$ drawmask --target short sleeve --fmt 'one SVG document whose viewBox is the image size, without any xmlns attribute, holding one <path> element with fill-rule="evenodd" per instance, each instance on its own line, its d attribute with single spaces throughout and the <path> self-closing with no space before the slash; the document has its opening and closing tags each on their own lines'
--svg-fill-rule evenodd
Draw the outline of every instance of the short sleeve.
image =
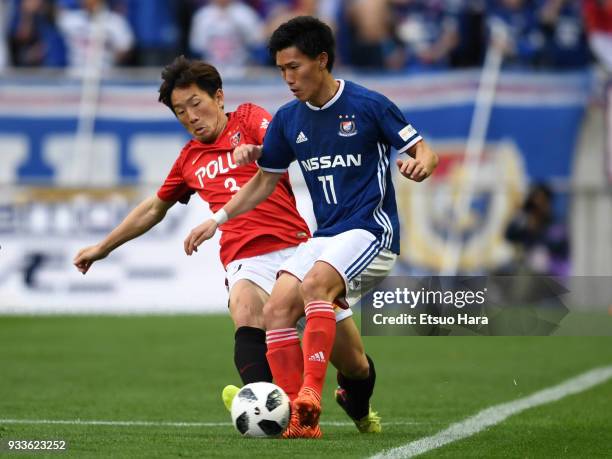
<svg viewBox="0 0 612 459">
<path fill-rule="evenodd" d="M 262 156 L 257 162 L 260 169 L 269 172 L 280 173 L 284 173 L 295 158 L 295 154 L 287 141 L 283 131 L 283 122 L 281 114 L 278 112 L 271 122 L 268 128 L 264 139 Z"/>
<path fill-rule="evenodd" d="M 185 182 L 181 170 L 182 159 L 180 156 L 175 162 L 172 168 L 164 182 L 157 192 L 157 196 L 162 200 L 168 202 L 174 202 L 178 201 L 184 204 L 187 204 L 191 196 L 195 191 L 189 188 Z"/>
<path fill-rule="evenodd" d="M 262 145 L 264 142 L 264 138 L 272 117 L 269 112 L 264 109 L 263 108 L 253 104 L 250 111 L 248 119 L 249 133 L 256 141 L 258 145 Z"/>
<path fill-rule="evenodd" d="M 422 138 L 417 131 L 411 124 L 407 122 L 403 114 L 396 105 L 389 101 L 383 110 L 383 114 L 379 121 L 380 128 L 386 141 L 401 153 L 405 152 L 421 140 Z"/>
</svg>

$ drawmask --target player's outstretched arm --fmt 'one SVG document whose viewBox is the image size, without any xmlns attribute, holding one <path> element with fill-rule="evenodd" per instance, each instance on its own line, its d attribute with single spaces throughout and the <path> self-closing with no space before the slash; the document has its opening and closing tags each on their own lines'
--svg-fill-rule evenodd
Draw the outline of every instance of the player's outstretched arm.
<svg viewBox="0 0 612 459">
<path fill-rule="evenodd" d="M 142 235 L 162 220 L 165 216 L 169 208 L 173 206 L 176 202 L 167 202 L 160 199 L 156 196 L 151 196 L 143 201 L 129 213 L 123 221 L 102 241 L 98 244 L 81 249 L 74 258 L 73 263 L 81 273 L 86 274 L 93 263 L 106 257 L 116 248 L 128 241 Z"/>
<path fill-rule="evenodd" d="M 215 213 L 212 218 L 194 228 L 187 237 L 184 242 L 184 250 L 187 255 L 192 255 L 203 242 L 213 237 L 218 227 L 230 219 L 255 208 L 259 204 L 265 200 L 274 190 L 283 174 L 267 172 L 259 170 L 232 198 L 223 208 Z"/>
<path fill-rule="evenodd" d="M 407 178 L 418 182 L 422 181 L 431 175 L 437 166 L 438 162 L 438 157 L 435 153 L 424 140 L 421 140 L 411 148 L 408 151 L 409 156 L 406 160 L 397 159 L 397 165 L 401 174 Z"/>
</svg>

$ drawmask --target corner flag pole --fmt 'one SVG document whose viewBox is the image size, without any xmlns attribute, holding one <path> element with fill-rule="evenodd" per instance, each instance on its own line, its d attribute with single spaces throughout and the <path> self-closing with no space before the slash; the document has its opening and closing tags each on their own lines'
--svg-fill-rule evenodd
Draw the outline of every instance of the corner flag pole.
<svg viewBox="0 0 612 459">
<path fill-rule="evenodd" d="M 496 88 L 503 59 L 503 53 L 501 46 L 507 42 L 507 29 L 501 22 L 493 22 L 491 29 L 491 36 L 487 50 L 477 92 L 465 154 L 462 164 L 463 173 L 465 174 L 459 182 L 458 194 L 451 211 L 450 223 L 443 253 L 443 266 L 439 274 L 446 276 L 454 276 L 458 272 L 464 245 L 459 228 L 461 220 L 470 210 L 477 180 L 493 103 L 495 98 Z"/>
<path fill-rule="evenodd" d="M 95 122 L 97 111 L 102 69 L 103 49 L 106 37 L 102 14 L 95 14 L 93 21 L 93 33 L 92 41 L 87 50 L 84 66 L 80 71 L 82 80 L 78 119 L 73 151 L 72 184 L 77 184 L 81 186 L 94 183 L 93 170 L 93 157 Z"/>
</svg>

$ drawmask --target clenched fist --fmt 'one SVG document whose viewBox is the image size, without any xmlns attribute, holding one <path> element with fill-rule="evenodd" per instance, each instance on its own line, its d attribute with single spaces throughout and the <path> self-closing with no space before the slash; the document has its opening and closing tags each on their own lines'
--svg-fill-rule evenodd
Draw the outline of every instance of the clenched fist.
<svg viewBox="0 0 612 459">
<path fill-rule="evenodd" d="M 404 160 L 398 159 L 396 163 L 398 167 L 401 174 L 407 178 L 417 182 L 421 182 L 430 175 L 433 170 L 433 167 L 429 170 L 425 164 L 418 160 L 414 158 L 408 158 Z"/>
<path fill-rule="evenodd" d="M 397 159 L 396 163 L 400 172 L 404 177 L 417 182 L 421 182 L 432 174 L 438 163 L 438 157 L 424 141 L 419 141 L 411 150 L 411 156 L 404 160 L 400 159 Z"/>
<path fill-rule="evenodd" d="M 86 274 L 89 269 L 93 263 L 98 260 L 102 259 L 108 256 L 108 252 L 104 251 L 99 245 L 94 245 L 81 249 L 74 258 L 73 263 L 76 267 L 82 274 Z"/>
<path fill-rule="evenodd" d="M 239 166 L 251 163 L 255 161 L 261 157 L 262 153 L 262 146 L 253 145 L 249 144 L 242 144 L 235 148 L 233 154 L 234 159 L 235 163 Z"/>
</svg>

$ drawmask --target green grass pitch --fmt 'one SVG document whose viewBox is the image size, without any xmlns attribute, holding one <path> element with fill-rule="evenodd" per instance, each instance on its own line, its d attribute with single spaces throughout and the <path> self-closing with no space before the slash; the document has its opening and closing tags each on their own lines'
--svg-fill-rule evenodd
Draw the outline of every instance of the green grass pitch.
<svg viewBox="0 0 612 459">
<path fill-rule="evenodd" d="M 384 419 L 382 435 L 360 435 L 332 400 L 335 372 L 330 369 L 325 390 L 322 424 L 325 438 L 318 440 L 243 439 L 234 431 L 219 396 L 222 386 L 239 381 L 233 365 L 233 328 L 228 316 L 96 317 L 0 317 L 0 443 L 20 439 L 64 439 L 69 449 L 62 453 L 35 453 L 31 457 L 364 457 L 433 434 L 492 405 L 517 399 L 599 366 L 612 365 L 612 337 L 365 337 L 366 348 L 376 361 L 378 378 L 373 404 Z M 521 413 L 478 434 L 424 454 L 428 457 L 612 457 L 612 380 L 591 389 Z M 150 425 L 102 425 L 78 424 L 82 421 L 150 421 Z M 14 423 L 6 420 L 59 420 L 76 422 L 71 424 Z M 211 423 L 206 426 L 167 426 L 166 422 Z"/>
</svg>

